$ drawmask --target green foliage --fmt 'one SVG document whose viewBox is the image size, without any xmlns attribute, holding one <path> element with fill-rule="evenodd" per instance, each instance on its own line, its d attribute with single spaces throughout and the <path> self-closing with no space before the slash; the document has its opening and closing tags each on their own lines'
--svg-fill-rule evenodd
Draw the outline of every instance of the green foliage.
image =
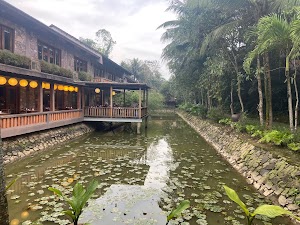
<svg viewBox="0 0 300 225">
<path fill-rule="evenodd" d="M 150 91 L 149 92 L 148 104 L 148 108 L 149 110 L 153 110 L 162 109 L 164 106 L 164 96 L 157 91 L 156 90 L 152 90 Z"/>
<path fill-rule="evenodd" d="M 292 149 L 290 150 L 296 151 L 300 150 L 300 143 L 297 143 L 294 142 L 290 143 L 287 145 L 289 149 Z"/>
<path fill-rule="evenodd" d="M 232 123 L 232 126 L 239 132 L 245 132 L 246 131 L 246 127 L 242 124 L 244 123 L 239 122 L 236 122 Z"/>
<path fill-rule="evenodd" d="M 284 215 L 289 215 L 299 220 L 299 218 L 293 215 L 290 211 L 286 210 L 279 206 L 273 205 L 262 205 L 256 208 L 253 213 L 249 212 L 249 210 L 246 205 L 242 202 L 237 194 L 234 190 L 230 188 L 225 185 L 223 185 L 223 186 L 228 197 L 233 201 L 240 206 L 243 211 L 244 211 L 247 218 L 248 225 L 251 225 L 256 215 L 261 215 L 273 218 Z"/>
<path fill-rule="evenodd" d="M 222 118 L 224 119 L 220 119 L 218 123 L 221 124 L 226 125 L 230 125 L 232 123 L 231 119 L 227 118 Z"/>
<path fill-rule="evenodd" d="M 264 132 L 264 136 L 258 141 L 261 142 L 272 143 L 276 145 L 286 145 L 292 141 L 294 137 L 294 135 L 290 133 L 285 132 L 276 130 L 270 130 L 272 131 Z"/>
<path fill-rule="evenodd" d="M 217 122 L 223 118 L 224 114 L 219 108 L 213 108 L 209 110 L 208 109 L 207 117 L 212 120 L 216 122 Z"/>
<path fill-rule="evenodd" d="M 0 63 L 13 66 L 20 67 L 28 69 L 31 67 L 31 59 L 25 56 L 18 55 L 6 50 L 0 50 Z"/>
<path fill-rule="evenodd" d="M 63 212 L 70 217 L 75 225 L 77 225 L 80 216 L 84 207 L 97 188 L 98 187 L 98 183 L 96 180 L 92 180 L 91 182 L 85 190 L 81 183 L 76 183 L 76 184 L 73 189 L 73 194 L 72 198 L 69 198 L 64 195 L 61 191 L 57 189 L 52 187 L 48 188 L 48 189 L 61 197 L 69 204 L 71 210 L 67 210 Z"/>
<path fill-rule="evenodd" d="M 86 72 L 82 71 L 79 71 L 78 74 L 78 79 L 81 81 L 91 81 L 92 79 L 91 75 Z"/>
<path fill-rule="evenodd" d="M 125 105 L 123 104 L 124 100 L 124 96 L 123 93 L 119 93 L 114 96 L 113 99 L 114 103 L 115 103 L 120 106 L 129 107 L 133 105 L 134 104 L 138 104 L 139 100 L 139 95 L 137 91 L 126 91 L 125 94 Z"/>
<path fill-rule="evenodd" d="M 41 71 L 47 73 L 61 76 L 69 78 L 73 78 L 73 72 L 71 70 L 65 69 L 54 64 L 49 63 L 42 60 L 40 61 L 41 67 Z"/>
<path fill-rule="evenodd" d="M 190 207 L 190 201 L 186 200 L 183 200 L 176 209 L 172 210 L 172 211 L 167 217 L 167 221 L 170 221 L 172 218 L 180 216 L 182 212 L 186 209 Z"/>
<path fill-rule="evenodd" d="M 246 127 L 246 131 L 247 133 L 252 135 L 253 134 L 254 134 L 257 129 L 257 127 L 253 125 L 246 125 L 245 129 Z"/>
<path fill-rule="evenodd" d="M 12 180 L 7 184 L 5 190 L 6 188 L 6 191 L 16 182 L 19 177 L 16 178 Z"/>
<path fill-rule="evenodd" d="M 208 111 L 206 107 L 202 105 L 198 104 L 186 103 L 185 104 L 181 104 L 179 107 L 179 109 L 180 109 L 192 114 L 192 115 L 199 116 L 203 119 L 206 119 L 207 115 L 207 111 Z"/>
</svg>

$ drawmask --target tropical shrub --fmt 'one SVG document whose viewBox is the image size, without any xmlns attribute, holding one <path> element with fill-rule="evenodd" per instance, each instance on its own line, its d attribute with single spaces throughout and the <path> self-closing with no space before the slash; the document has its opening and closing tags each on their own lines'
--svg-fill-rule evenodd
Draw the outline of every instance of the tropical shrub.
<svg viewBox="0 0 300 225">
<path fill-rule="evenodd" d="M 289 149 L 292 149 L 290 150 L 296 151 L 300 150 L 300 143 L 297 143 L 294 142 L 290 143 L 287 145 Z"/>
<path fill-rule="evenodd" d="M 42 60 L 40 61 L 41 67 L 41 71 L 47 73 L 61 76 L 69 78 L 73 78 L 73 72 L 70 70 L 65 69 L 54 64 L 49 63 Z"/>
<path fill-rule="evenodd" d="M 228 197 L 234 202 L 240 206 L 240 207 L 244 212 L 246 216 L 247 220 L 247 225 L 251 225 L 256 215 L 261 215 L 273 218 L 284 215 L 288 215 L 293 217 L 299 220 L 299 218 L 293 215 L 290 211 L 286 210 L 279 206 L 273 205 L 261 205 L 255 209 L 253 213 L 251 213 L 247 207 L 244 202 L 242 202 L 237 194 L 234 190 L 230 188 L 225 185 L 223 185 L 223 186 Z"/>
<path fill-rule="evenodd" d="M 224 113 L 218 108 L 210 108 L 212 109 L 208 110 L 207 117 L 212 120 L 216 122 L 217 122 L 224 117 Z"/>
<path fill-rule="evenodd" d="M 69 205 L 70 209 L 65 211 L 63 211 L 63 213 L 71 218 L 74 224 L 74 225 L 78 225 L 78 221 L 84 207 L 97 188 L 98 187 L 98 183 L 96 180 L 92 180 L 91 182 L 85 190 L 81 183 L 76 183 L 76 184 L 73 189 L 73 194 L 72 198 L 69 198 L 64 195 L 61 191 L 57 189 L 52 187 L 48 188 L 48 189 L 64 199 Z"/>
<path fill-rule="evenodd" d="M 31 59 L 25 56 L 20 56 L 22 55 L 15 54 L 7 50 L 0 50 L 0 63 L 7 64 L 5 65 L 10 65 L 18 67 L 20 67 L 28 69 L 31 67 Z"/>
<path fill-rule="evenodd" d="M 222 118 L 224 119 L 220 119 L 218 123 L 221 124 L 226 125 L 230 125 L 232 123 L 231 119 L 227 118 Z"/>
<path fill-rule="evenodd" d="M 148 105 L 148 109 L 151 110 L 156 110 L 164 108 L 164 96 L 157 91 L 156 90 L 153 90 L 149 91 Z"/>
<path fill-rule="evenodd" d="M 79 71 L 78 74 L 78 79 L 82 81 L 91 81 L 92 79 L 91 75 L 86 72 L 82 71 Z"/>
<path fill-rule="evenodd" d="M 178 206 L 176 209 L 172 210 L 170 214 L 167 217 L 167 223 L 168 225 L 169 221 L 175 217 L 176 217 L 180 216 L 182 212 L 186 209 L 190 207 L 190 201 L 188 200 L 183 200 Z"/>
<path fill-rule="evenodd" d="M 264 133 L 263 137 L 259 140 L 259 142 L 274 143 L 276 145 L 286 145 L 292 141 L 294 137 L 294 135 L 286 132 L 276 130 L 272 130 L 268 132 L 264 132 Z"/>
</svg>

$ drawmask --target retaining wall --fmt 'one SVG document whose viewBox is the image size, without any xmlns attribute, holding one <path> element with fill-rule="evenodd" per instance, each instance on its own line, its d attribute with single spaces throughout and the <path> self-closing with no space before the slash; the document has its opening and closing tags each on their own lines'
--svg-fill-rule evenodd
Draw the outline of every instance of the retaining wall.
<svg viewBox="0 0 300 225">
<path fill-rule="evenodd" d="M 292 211 L 299 216 L 300 212 L 298 204 L 300 204 L 300 167 L 296 165 L 290 165 L 284 157 L 279 157 L 274 155 L 270 152 L 246 142 L 241 139 L 234 131 L 214 125 L 208 121 L 201 120 L 199 117 L 192 116 L 186 113 L 178 112 L 177 114 L 184 120 L 220 153 L 229 163 L 247 179 L 248 183 L 252 184 L 256 189 L 264 195 L 288 210 Z"/>
<path fill-rule="evenodd" d="M 3 139 L 2 144 L 4 164 L 7 164 L 15 161 L 21 158 L 28 156 L 37 152 L 42 151 L 48 148 L 78 137 L 88 133 L 94 131 L 94 128 L 83 123 L 80 123 L 71 125 L 44 131 L 42 131 L 30 134 L 15 137 Z"/>
</svg>

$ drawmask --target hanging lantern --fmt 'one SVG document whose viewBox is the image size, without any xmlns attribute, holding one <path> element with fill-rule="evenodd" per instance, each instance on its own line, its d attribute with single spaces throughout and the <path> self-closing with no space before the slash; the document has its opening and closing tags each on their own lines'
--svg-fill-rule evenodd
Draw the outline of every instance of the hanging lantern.
<svg viewBox="0 0 300 225">
<path fill-rule="evenodd" d="M 44 88 L 48 90 L 50 89 L 50 83 L 45 83 L 45 84 Z"/>
<path fill-rule="evenodd" d="M 64 89 L 63 90 L 67 92 L 68 90 L 68 86 L 64 86 Z"/>
<path fill-rule="evenodd" d="M 23 79 L 19 81 L 19 85 L 22 87 L 26 87 L 28 85 L 28 81 L 24 79 Z"/>
<path fill-rule="evenodd" d="M 58 85 L 57 88 L 58 90 L 63 91 L 64 90 L 64 86 L 62 85 Z"/>
<path fill-rule="evenodd" d="M 95 93 L 98 93 L 96 94 L 100 93 L 100 89 L 98 88 L 96 88 L 95 91 Z"/>
<path fill-rule="evenodd" d="M 116 93 L 115 91 L 112 91 L 112 92 L 113 97 Z"/>
<path fill-rule="evenodd" d="M 6 84 L 7 80 L 5 77 L 1 76 L 0 77 L 0 85 L 2 85 Z"/>
<path fill-rule="evenodd" d="M 10 78 L 8 81 L 8 83 L 12 86 L 16 86 L 18 83 L 17 79 L 13 78 Z"/>
<path fill-rule="evenodd" d="M 35 81 L 30 81 L 29 86 L 32 88 L 36 88 L 38 85 L 39 84 Z"/>
<path fill-rule="evenodd" d="M 74 91 L 74 87 L 73 86 L 69 86 L 68 89 L 71 93 L 72 92 Z"/>
<path fill-rule="evenodd" d="M 78 87 L 75 87 L 74 90 L 76 92 L 78 92 Z"/>
<path fill-rule="evenodd" d="M 57 90 L 58 86 L 57 84 L 54 84 L 54 90 Z"/>
</svg>

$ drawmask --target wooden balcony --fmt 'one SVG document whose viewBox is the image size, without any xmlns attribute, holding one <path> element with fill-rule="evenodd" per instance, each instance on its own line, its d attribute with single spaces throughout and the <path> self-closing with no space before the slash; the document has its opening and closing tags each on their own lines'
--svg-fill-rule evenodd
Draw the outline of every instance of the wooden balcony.
<svg viewBox="0 0 300 225">
<path fill-rule="evenodd" d="M 0 115 L 0 128 L 1 138 L 5 138 L 24 134 L 43 130 L 58 127 L 67 125 L 83 121 L 83 110 L 63 110 L 65 111 L 46 112 L 15 114 Z"/>
<path fill-rule="evenodd" d="M 147 112 L 147 107 L 140 108 L 124 107 L 89 107 L 84 110 L 84 121 L 101 121 L 122 122 L 141 122 L 142 119 L 148 115 Z"/>
</svg>

